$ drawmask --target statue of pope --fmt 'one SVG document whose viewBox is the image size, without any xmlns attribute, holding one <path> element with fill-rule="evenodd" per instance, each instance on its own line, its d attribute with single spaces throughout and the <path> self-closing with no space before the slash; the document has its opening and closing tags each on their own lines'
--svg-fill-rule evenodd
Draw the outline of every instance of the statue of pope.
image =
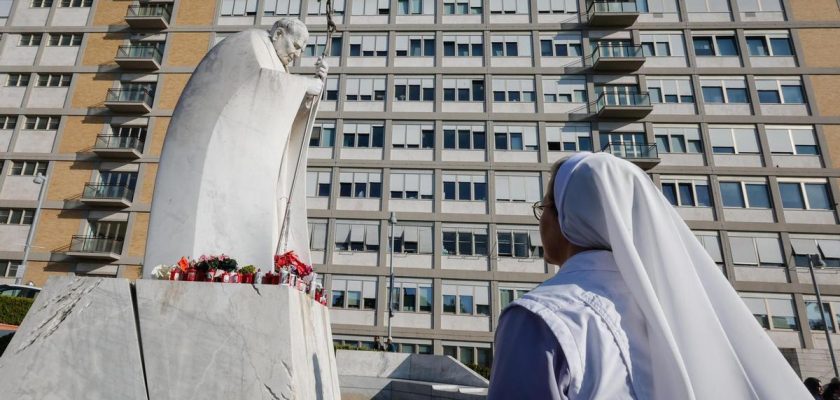
<svg viewBox="0 0 840 400">
<path fill-rule="evenodd" d="M 197 257 L 203 254 L 226 254 L 236 258 L 243 265 L 251 264 L 264 268 L 273 266 L 273 255 L 287 243 L 289 250 L 295 250 L 302 261 L 310 264 L 306 206 L 305 158 L 317 96 L 321 93 L 328 68 L 323 60 L 318 60 L 316 78 L 290 74 L 288 68 L 301 54 L 309 38 L 307 27 L 298 19 L 284 18 L 274 24 L 270 31 L 248 30 L 228 37 L 212 48 L 195 70 L 176 105 L 165 139 L 155 186 L 143 271 L 146 278 L 157 264 L 172 264 L 183 256 Z"/>
</svg>

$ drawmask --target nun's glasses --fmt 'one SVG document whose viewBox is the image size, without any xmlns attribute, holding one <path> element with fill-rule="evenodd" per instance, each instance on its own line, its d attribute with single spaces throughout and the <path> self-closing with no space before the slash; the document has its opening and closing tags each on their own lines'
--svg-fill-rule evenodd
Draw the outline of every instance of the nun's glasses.
<svg viewBox="0 0 840 400">
<path fill-rule="evenodd" d="M 541 219 L 544 209 L 546 206 L 542 204 L 542 201 L 537 201 L 532 205 L 532 209 L 535 217 L 538 221 L 541 220 Z"/>
</svg>

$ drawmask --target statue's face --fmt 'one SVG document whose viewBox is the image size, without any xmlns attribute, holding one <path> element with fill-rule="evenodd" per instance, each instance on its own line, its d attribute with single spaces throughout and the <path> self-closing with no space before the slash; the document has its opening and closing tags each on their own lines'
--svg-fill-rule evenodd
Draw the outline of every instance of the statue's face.
<svg viewBox="0 0 840 400">
<path fill-rule="evenodd" d="M 278 29 L 277 34 L 273 41 L 273 45 L 278 56 L 283 64 L 287 66 L 293 63 L 294 60 L 300 57 L 302 52 L 305 47 L 308 40 L 308 34 L 304 32 L 298 32 L 294 29 L 287 31 L 283 29 Z"/>
</svg>

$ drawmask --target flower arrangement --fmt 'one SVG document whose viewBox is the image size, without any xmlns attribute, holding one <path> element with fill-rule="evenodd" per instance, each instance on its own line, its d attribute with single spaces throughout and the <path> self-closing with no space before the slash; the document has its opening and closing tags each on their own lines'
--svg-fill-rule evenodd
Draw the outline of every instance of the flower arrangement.
<svg viewBox="0 0 840 400">
<path fill-rule="evenodd" d="M 176 266 L 170 266 L 162 264 L 158 265 L 152 270 L 151 275 L 154 279 L 163 280 L 168 280 L 170 277 L 170 271 Z"/>
</svg>

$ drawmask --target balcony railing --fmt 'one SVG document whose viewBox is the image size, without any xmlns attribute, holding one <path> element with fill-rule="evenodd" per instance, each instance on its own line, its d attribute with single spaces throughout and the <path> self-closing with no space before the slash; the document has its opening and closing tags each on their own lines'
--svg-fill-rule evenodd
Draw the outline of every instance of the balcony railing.
<svg viewBox="0 0 840 400">
<path fill-rule="evenodd" d="M 658 152 L 656 145 L 644 144 L 637 144 L 618 142 L 611 142 L 602 146 L 601 151 L 612 154 L 616 156 L 627 160 L 635 164 L 642 169 L 645 170 L 652 168 L 660 163 Z"/>
<path fill-rule="evenodd" d="M 167 28 L 171 15 L 170 6 L 167 4 L 142 4 L 128 7 L 125 19 L 132 27 L 141 28 Z"/>
<path fill-rule="evenodd" d="M 595 25 L 624 26 L 628 26 L 633 24 L 639 16 L 638 4 L 634 1 L 589 0 L 587 3 L 587 19 L 590 24 Z"/>
<path fill-rule="evenodd" d="M 83 257 L 100 258 L 110 258 L 115 259 L 121 254 L 124 241 L 121 239 L 106 238 L 93 236 L 74 235 L 71 240 L 69 254 Z"/>
<path fill-rule="evenodd" d="M 606 70 L 617 71 L 621 70 L 628 71 L 633 71 L 641 68 L 645 61 L 643 50 L 641 46 L 627 44 L 625 45 L 597 44 L 591 56 L 592 64 L 593 68 L 597 70 Z"/>
<path fill-rule="evenodd" d="M 106 96 L 105 105 L 114 111 L 121 112 L 150 112 L 152 107 L 153 97 L 152 93 L 145 89 L 109 89 Z"/>
<path fill-rule="evenodd" d="M 599 111 L 608 106 L 635 107 L 651 107 L 650 97 L 648 93 L 644 92 L 645 93 L 626 94 L 602 93 L 598 98 L 596 102 L 597 111 Z"/>
<path fill-rule="evenodd" d="M 127 46 L 119 46 L 115 59 L 118 64 L 124 68 L 131 68 L 154 69 L 159 68 L 162 58 L 162 54 L 157 46 L 146 46 L 131 45 Z"/>
<path fill-rule="evenodd" d="M 107 150 L 129 150 L 133 149 L 139 151 L 143 149 L 144 141 L 136 137 L 128 137 L 109 135 L 99 135 L 96 140 L 94 148 L 96 150 L 102 149 Z"/>
<path fill-rule="evenodd" d="M 129 202 L 133 199 L 134 189 L 127 185 L 115 185 L 96 183 L 87 183 L 84 188 L 82 196 L 82 200 L 104 200 L 125 201 Z"/>
</svg>

